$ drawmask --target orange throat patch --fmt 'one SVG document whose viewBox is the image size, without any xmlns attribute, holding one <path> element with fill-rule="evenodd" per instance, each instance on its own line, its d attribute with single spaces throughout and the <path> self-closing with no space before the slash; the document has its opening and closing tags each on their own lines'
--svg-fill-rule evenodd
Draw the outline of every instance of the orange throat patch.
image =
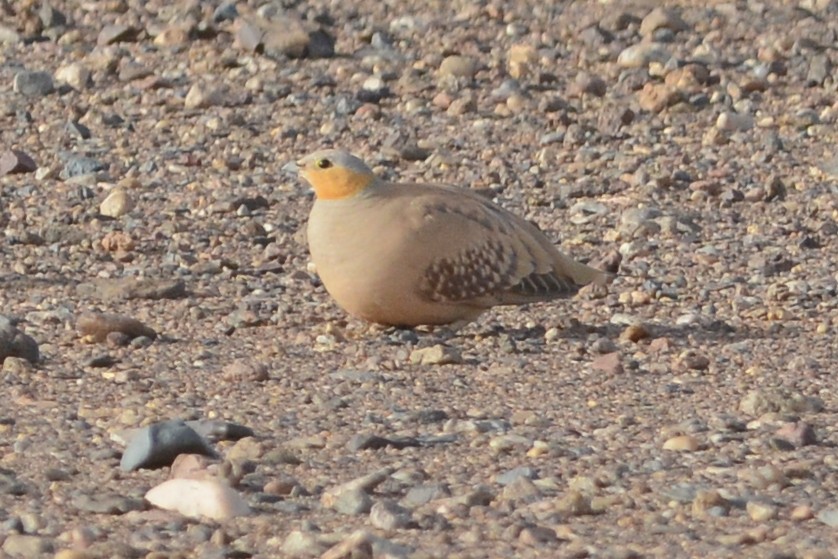
<svg viewBox="0 0 838 559">
<path fill-rule="evenodd" d="M 352 197 L 367 188 L 375 179 L 374 175 L 356 172 L 342 167 L 333 167 L 326 169 L 318 169 L 306 170 L 301 173 L 304 179 L 312 186 L 318 199 L 327 200 L 337 200 Z"/>
</svg>

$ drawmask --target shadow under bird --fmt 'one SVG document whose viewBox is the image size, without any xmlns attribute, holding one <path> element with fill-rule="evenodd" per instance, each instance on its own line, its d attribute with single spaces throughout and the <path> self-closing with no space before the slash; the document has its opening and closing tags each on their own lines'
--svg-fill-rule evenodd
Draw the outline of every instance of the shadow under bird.
<svg viewBox="0 0 838 559">
<path fill-rule="evenodd" d="M 396 326 L 466 324 L 493 306 L 526 304 L 568 297 L 587 284 L 605 285 L 611 275 L 576 261 L 559 251 L 536 226 L 467 188 L 415 183 L 392 183 L 378 178 L 362 160 L 342 150 L 322 150 L 302 158 L 296 165 L 301 177 L 313 187 L 316 197 L 308 223 L 307 236 L 312 259 L 327 291 L 347 313 L 371 322 Z"/>
</svg>

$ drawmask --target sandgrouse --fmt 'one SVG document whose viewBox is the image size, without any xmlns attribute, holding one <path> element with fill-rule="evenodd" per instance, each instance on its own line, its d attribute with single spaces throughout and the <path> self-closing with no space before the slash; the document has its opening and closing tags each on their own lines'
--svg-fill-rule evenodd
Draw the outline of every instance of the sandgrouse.
<svg viewBox="0 0 838 559">
<path fill-rule="evenodd" d="M 395 326 L 466 324 L 486 310 L 497 305 L 518 305 L 567 297 L 588 283 L 604 284 L 609 275 L 564 256 L 537 227 L 468 189 L 442 185 L 389 183 L 377 177 L 363 161 L 344 151 L 323 149 L 296 162 L 300 175 L 313 187 L 316 197 L 308 223 L 307 236 L 312 259 L 328 292 L 345 311 L 366 321 Z"/>
</svg>

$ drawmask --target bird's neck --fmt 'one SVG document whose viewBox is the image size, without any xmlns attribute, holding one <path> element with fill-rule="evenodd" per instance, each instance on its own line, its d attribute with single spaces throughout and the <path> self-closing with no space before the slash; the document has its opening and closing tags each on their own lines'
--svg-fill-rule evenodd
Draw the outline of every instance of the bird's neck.
<svg viewBox="0 0 838 559">
<path fill-rule="evenodd" d="M 353 198 L 362 195 L 377 183 L 378 179 L 375 175 L 355 172 L 344 169 L 335 168 L 321 172 L 314 186 L 314 190 L 319 200 L 341 200 Z"/>
</svg>

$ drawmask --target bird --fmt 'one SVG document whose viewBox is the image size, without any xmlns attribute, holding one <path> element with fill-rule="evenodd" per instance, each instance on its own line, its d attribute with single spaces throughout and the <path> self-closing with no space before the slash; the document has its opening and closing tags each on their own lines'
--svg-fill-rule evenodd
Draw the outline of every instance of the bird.
<svg viewBox="0 0 838 559">
<path fill-rule="evenodd" d="M 468 188 L 446 185 L 389 182 L 375 175 L 363 160 L 342 149 L 324 149 L 306 156 L 294 164 L 301 178 L 311 186 L 316 197 L 307 223 L 307 240 L 314 267 L 329 295 L 349 314 L 372 323 L 405 328 L 446 325 L 457 329 L 477 319 L 482 313 L 495 306 L 528 304 L 569 297 L 587 284 L 606 285 L 612 275 L 579 262 L 560 252 L 538 227 Z"/>
</svg>

